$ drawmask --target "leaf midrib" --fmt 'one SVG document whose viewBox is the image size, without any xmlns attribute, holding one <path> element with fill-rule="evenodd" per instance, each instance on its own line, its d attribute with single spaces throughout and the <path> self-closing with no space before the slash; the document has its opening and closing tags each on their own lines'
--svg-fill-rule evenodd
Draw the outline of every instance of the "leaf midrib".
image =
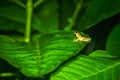
<svg viewBox="0 0 120 80">
<path fill-rule="evenodd" d="M 42 62 L 41 58 L 40 47 L 39 42 L 37 41 L 35 42 L 36 48 L 37 60 L 38 71 L 38 75 L 40 72 L 39 70 L 41 70 L 41 66 L 40 68 Z"/>
</svg>

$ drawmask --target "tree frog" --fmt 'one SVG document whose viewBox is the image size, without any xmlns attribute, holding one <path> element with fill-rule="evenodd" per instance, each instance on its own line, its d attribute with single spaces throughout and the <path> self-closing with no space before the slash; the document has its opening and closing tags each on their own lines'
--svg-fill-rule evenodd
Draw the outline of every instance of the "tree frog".
<svg viewBox="0 0 120 80">
<path fill-rule="evenodd" d="M 79 42 L 77 41 L 82 42 L 90 42 L 91 40 L 91 38 L 89 37 L 82 36 L 80 33 L 76 32 L 73 33 L 76 35 L 77 39 L 73 40 L 73 42 Z"/>
</svg>

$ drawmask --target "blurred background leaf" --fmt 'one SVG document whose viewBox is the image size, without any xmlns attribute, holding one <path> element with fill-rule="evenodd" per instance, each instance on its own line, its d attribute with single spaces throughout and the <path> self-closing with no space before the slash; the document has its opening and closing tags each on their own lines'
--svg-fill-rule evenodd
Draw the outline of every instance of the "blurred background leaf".
<svg viewBox="0 0 120 80">
<path fill-rule="evenodd" d="M 59 23 L 58 12 L 58 5 L 57 0 L 53 0 L 51 1 L 47 0 L 45 1 L 40 5 L 36 7 L 34 11 L 36 11 L 33 14 L 33 18 L 32 31 L 39 31 L 39 32 L 44 34 L 56 31 L 58 30 L 59 25 L 58 21 Z M 6 4 L 4 3 L 8 3 L 7 7 L 6 5 L 1 5 L 0 10 L 0 30 L 10 31 L 13 30 L 21 31 L 23 34 L 24 32 L 26 20 L 26 13 L 25 8 L 23 8 L 19 6 L 14 4 L 15 3 L 10 2 L 10 0 L 8 2 L 7 0 L 3 3 Z"/>
<path fill-rule="evenodd" d="M 58 6 L 57 0 L 46 0 L 42 3 L 44 4 L 42 4 L 35 9 L 36 19 L 37 21 L 39 18 L 39 21 L 35 23 L 38 24 L 40 24 L 36 26 L 37 29 L 41 31 L 40 32 L 44 33 L 48 33 L 53 32 L 58 30 L 59 24 Z M 35 27 L 34 25 L 33 28 Z"/>
<path fill-rule="evenodd" d="M 24 29 L 25 25 L 24 25 L 26 21 L 25 22 L 26 18 L 25 13 L 25 9 L 23 9 L 18 6 L 13 5 L 9 5 L 7 6 L 1 6 L 0 9 L 0 30 L 6 31 L 10 31 L 14 30 L 24 32 Z"/>
<path fill-rule="evenodd" d="M 119 24 L 115 26 L 115 27 L 111 32 L 109 35 L 106 45 L 106 50 L 110 52 L 111 52 L 112 55 L 115 55 L 120 57 L 120 22 Z"/>
<path fill-rule="evenodd" d="M 83 14 L 83 18 L 78 22 L 80 22 L 78 28 L 77 26 L 77 30 L 80 30 L 81 31 L 91 27 L 96 24 L 103 20 L 108 18 L 120 12 L 120 4 L 119 6 L 120 0 L 98 0 L 100 1 L 96 0 L 91 0 L 90 4 L 89 4 L 87 9 L 84 15 Z"/>
<path fill-rule="evenodd" d="M 63 29 L 69 24 L 69 20 L 72 16 L 74 12 L 75 8 L 75 6 L 76 6 L 74 1 L 72 0 L 59 0 L 59 15 L 60 13 L 59 18 L 60 22 L 59 20 L 60 24 L 58 25 L 60 25 L 60 29 Z"/>
</svg>

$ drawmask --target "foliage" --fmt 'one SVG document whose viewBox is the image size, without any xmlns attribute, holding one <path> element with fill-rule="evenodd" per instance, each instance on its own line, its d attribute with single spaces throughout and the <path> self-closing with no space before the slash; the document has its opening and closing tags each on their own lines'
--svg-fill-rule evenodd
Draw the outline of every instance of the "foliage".
<svg viewBox="0 0 120 80">
<path fill-rule="evenodd" d="M 89 80 L 120 80 L 120 50 L 119 33 L 120 27 L 119 18 L 118 18 L 120 11 L 120 0 L 5 0 L 0 2 L 0 79 L 5 80 Z M 80 33 L 73 33 L 77 31 Z M 91 37 L 93 39 L 90 41 Z"/>
<path fill-rule="evenodd" d="M 120 31 L 119 33 L 120 28 L 120 24 L 117 24 L 113 30 L 111 32 L 108 38 L 108 40 L 106 46 L 106 50 L 110 51 L 112 54 L 113 55 L 120 56 L 119 52 L 120 48 L 119 46 L 120 42 L 119 40 L 120 36 L 119 37 Z M 113 46 L 114 46 L 114 47 L 113 48 Z"/>
</svg>

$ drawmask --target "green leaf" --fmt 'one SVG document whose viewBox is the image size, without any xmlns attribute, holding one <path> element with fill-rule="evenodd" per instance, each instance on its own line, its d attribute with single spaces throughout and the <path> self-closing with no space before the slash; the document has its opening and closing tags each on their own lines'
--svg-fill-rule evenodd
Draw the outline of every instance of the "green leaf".
<svg viewBox="0 0 120 80">
<path fill-rule="evenodd" d="M 17 31 L 24 32 L 23 28 L 24 30 L 24 24 L 22 24 L 13 20 L 11 20 L 4 18 L 0 18 L 0 30 L 7 31 L 13 31 L 13 30 Z M 19 27 L 19 28 L 18 29 L 18 27 Z"/>
<path fill-rule="evenodd" d="M 13 6 L 8 5 L 10 6 L 1 6 L 0 9 L 0 30 L 8 31 L 12 30 L 16 30 L 19 31 L 24 32 L 24 25 L 26 18 L 25 13 L 25 9 L 23 9 L 17 6 L 11 5 Z"/>
<path fill-rule="evenodd" d="M 46 33 L 48 33 L 53 32 L 58 30 L 59 24 L 59 23 L 58 19 L 59 21 L 58 16 L 58 5 L 57 0 L 50 0 L 52 1 L 46 0 L 42 5 L 41 4 L 37 10 L 36 8 L 36 15 L 39 19 L 39 23 L 36 23 L 40 25 L 35 27 L 38 29 L 41 29 L 41 32 Z"/>
<path fill-rule="evenodd" d="M 35 77 L 40 77 L 52 71 L 58 67 L 61 63 L 70 57 L 71 57 L 77 54 L 87 43 L 73 42 L 73 40 L 76 36 L 73 33 L 73 31 L 69 32 L 62 31 L 58 32 L 46 35 L 40 37 L 37 41 L 29 43 L 24 43 L 16 41 L 8 37 L 0 35 L 0 58 L 7 60 L 9 63 L 16 67 L 20 69 L 22 73 L 28 76 Z"/>
<path fill-rule="evenodd" d="M 47 33 L 53 32 L 58 30 L 59 25 L 58 20 L 58 7 L 57 0 L 53 0 L 51 1 L 45 1 L 44 4 L 41 4 L 38 9 L 35 9 L 33 14 L 32 23 L 32 31 L 39 31 L 39 32 L 44 34 Z M 26 21 L 26 11 L 25 9 L 18 6 L 14 4 L 8 3 L 12 5 L 5 6 L 1 6 L 0 9 L 0 30 L 8 30 L 6 31 L 14 30 L 24 32 Z"/>
<path fill-rule="evenodd" d="M 51 79 L 49 80 L 94 80 L 92 79 L 97 80 L 120 80 L 120 71 L 119 73 L 120 69 L 120 59 L 116 59 L 116 58 L 111 56 L 108 54 L 106 53 L 109 53 L 105 51 L 101 51 L 99 50 L 94 52 L 89 56 L 80 56 L 78 57 L 74 60 L 68 63 L 63 66 L 55 73 L 51 75 Z"/>
<path fill-rule="evenodd" d="M 76 6 L 75 5 L 74 1 L 72 0 L 60 0 L 61 5 L 60 6 L 60 28 L 62 28 L 62 29 L 66 27 L 70 22 L 70 20 L 72 17 Z"/>
<path fill-rule="evenodd" d="M 96 24 L 103 20 L 112 16 L 120 12 L 120 4 L 119 6 L 120 0 L 92 0 L 90 5 L 88 7 L 84 16 L 80 22 L 78 29 L 80 30 L 84 30 L 91 27 Z"/>
<path fill-rule="evenodd" d="M 120 23 L 117 25 L 116 26 L 111 32 L 108 38 L 106 46 L 106 50 L 110 52 L 111 52 L 112 55 L 115 55 L 120 57 Z"/>
<path fill-rule="evenodd" d="M 23 9 L 17 6 L 13 5 L 9 6 L 11 5 L 7 6 L 4 6 L 0 7 L 0 17 L 2 17 L 12 20 L 22 23 L 26 22 L 26 15 L 25 17 L 26 13 L 25 15 L 25 9 Z"/>
</svg>

